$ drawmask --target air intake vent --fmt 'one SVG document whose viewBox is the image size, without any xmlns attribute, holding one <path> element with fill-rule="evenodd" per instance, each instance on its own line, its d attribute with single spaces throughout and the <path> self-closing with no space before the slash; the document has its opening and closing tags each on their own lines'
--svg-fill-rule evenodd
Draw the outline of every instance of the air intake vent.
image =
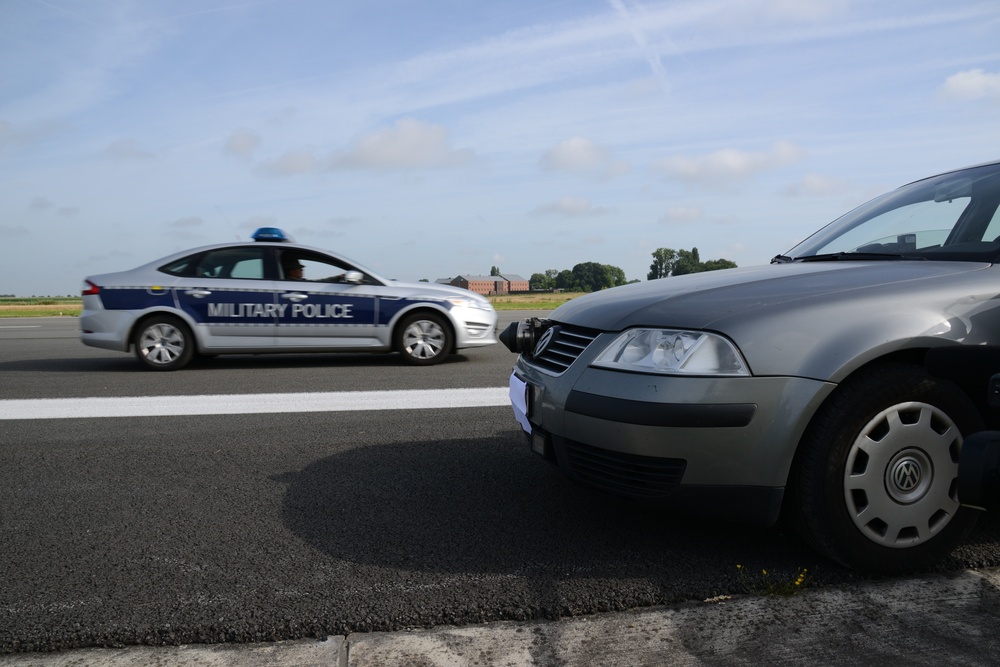
<svg viewBox="0 0 1000 667">
<path fill-rule="evenodd" d="M 666 494 L 680 484 L 686 468 L 686 460 L 642 456 L 601 449 L 570 440 L 564 440 L 565 447 L 572 472 L 582 481 L 610 492 L 637 498 L 653 498 Z"/>
<path fill-rule="evenodd" d="M 528 359 L 528 362 L 552 374 L 558 375 L 564 372 L 583 352 L 598 335 L 599 331 L 557 324 L 550 329 L 552 333 L 551 338 L 544 346 L 539 354 Z M 547 337 L 548 331 L 542 337 L 542 342 Z"/>
</svg>

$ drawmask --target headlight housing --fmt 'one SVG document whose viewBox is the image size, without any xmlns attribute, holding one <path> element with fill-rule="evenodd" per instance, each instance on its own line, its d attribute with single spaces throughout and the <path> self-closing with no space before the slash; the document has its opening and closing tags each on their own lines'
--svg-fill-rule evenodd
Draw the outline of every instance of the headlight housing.
<svg viewBox="0 0 1000 667">
<path fill-rule="evenodd" d="M 454 306 L 478 309 L 488 311 L 494 310 L 491 304 L 488 300 L 482 298 L 478 298 L 470 296 L 460 296 L 456 297 L 451 297 L 446 300 Z"/>
<path fill-rule="evenodd" d="M 591 365 L 610 369 L 670 375 L 741 377 L 750 375 L 747 365 L 733 343 L 720 335 L 701 331 L 638 328 L 623 332 L 600 353 Z"/>
</svg>

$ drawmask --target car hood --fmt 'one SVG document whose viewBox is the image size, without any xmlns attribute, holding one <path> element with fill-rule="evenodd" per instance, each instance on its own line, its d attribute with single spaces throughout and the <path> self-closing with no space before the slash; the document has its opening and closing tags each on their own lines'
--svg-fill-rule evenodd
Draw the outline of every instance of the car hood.
<svg viewBox="0 0 1000 667">
<path fill-rule="evenodd" d="M 987 268 L 990 264 L 965 262 L 895 261 L 856 261 L 852 262 L 800 262 L 721 270 L 671 277 L 605 290 L 572 300 L 554 310 L 549 319 L 568 324 L 607 331 L 616 331 L 635 326 L 662 326 L 710 329 L 723 326 L 723 320 L 751 311 L 758 315 L 768 311 L 784 311 L 801 301 L 811 303 L 845 297 L 861 300 L 868 294 L 882 293 L 889 286 L 914 291 L 919 290 L 921 285 L 933 286 L 943 279 Z"/>
</svg>

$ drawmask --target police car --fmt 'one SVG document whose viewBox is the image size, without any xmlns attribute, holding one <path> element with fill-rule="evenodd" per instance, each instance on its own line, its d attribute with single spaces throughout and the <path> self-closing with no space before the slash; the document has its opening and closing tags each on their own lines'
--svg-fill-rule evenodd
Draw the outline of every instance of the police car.
<svg viewBox="0 0 1000 667">
<path fill-rule="evenodd" d="M 354 262 L 322 250 L 296 244 L 278 228 L 260 228 L 252 236 L 253 242 L 206 246 L 171 255 L 128 271 L 90 276 L 83 283 L 83 310 L 80 317 L 81 339 L 85 345 L 127 353 L 131 348 L 140 362 L 149 369 L 167 371 L 183 368 L 196 355 L 298 352 L 399 352 L 411 365 L 437 364 L 458 349 L 494 345 L 497 315 L 487 299 L 471 291 L 447 285 L 390 281 Z"/>
</svg>

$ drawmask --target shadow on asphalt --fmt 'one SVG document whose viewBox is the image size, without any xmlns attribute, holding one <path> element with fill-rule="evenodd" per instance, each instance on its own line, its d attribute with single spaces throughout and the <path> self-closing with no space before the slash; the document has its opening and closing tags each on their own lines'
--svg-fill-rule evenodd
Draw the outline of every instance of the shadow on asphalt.
<svg viewBox="0 0 1000 667">
<path fill-rule="evenodd" d="M 522 438 L 512 435 L 468 441 L 422 442 L 355 449 L 317 461 L 300 472 L 277 479 L 287 485 L 283 509 L 285 525 L 301 539 L 332 558 L 390 568 L 457 574 L 508 574 L 553 581 L 575 578 L 645 579 L 657 584 L 663 601 L 670 601 L 675 582 L 694 579 L 732 583 L 738 574 L 737 565 L 770 570 L 775 578 L 793 581 L 800 567 L 844 578 L 845 570 L 822 558 L 787 531 L 688 518 L 645 507 L 576 485 L 529 452 Z"/>
</svg>

